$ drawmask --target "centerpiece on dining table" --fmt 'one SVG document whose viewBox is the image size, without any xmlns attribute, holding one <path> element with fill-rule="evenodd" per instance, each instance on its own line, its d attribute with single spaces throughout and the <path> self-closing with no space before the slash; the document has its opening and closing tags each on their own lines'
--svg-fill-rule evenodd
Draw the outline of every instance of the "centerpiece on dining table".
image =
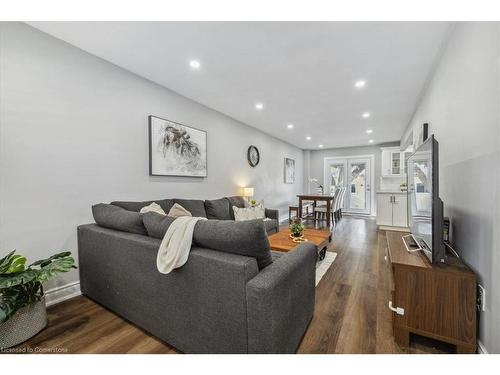
<svg viewBox="0 0 500 375">
<path fill-rule="evenodd" d="M 295 218 L 292 222 L 289 227 L 290 231 L 290 238 L 295 242 L 301 242 L 306 241 L 308 240 L 304 238 L 304 230 L 305 228 L 300 218 Z"/>
</svg>

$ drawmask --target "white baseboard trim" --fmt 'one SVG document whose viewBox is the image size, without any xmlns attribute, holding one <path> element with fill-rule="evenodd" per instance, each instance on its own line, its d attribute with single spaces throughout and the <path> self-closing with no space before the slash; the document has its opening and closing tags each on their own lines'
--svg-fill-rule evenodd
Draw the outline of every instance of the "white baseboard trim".
<svg viewBox="0 0 500 375">
<path fill-rule="evenodd" d="M 61 302 L 68 299 L 81 295 L 80 282 L 76 281 L 62 286 L 51 289 L 45 292 L 46 306 L 50 306 Z"/>
<path fill-rule="evenodd" d="M 481 340 L 477 340 L 478 348 L 477 350 L 478 354 L 489 354 Z"/>
</svg>

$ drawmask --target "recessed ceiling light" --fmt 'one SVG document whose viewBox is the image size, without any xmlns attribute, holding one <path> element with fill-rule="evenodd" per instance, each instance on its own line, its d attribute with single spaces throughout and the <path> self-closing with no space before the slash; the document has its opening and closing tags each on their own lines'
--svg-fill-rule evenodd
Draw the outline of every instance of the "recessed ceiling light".
<svg viewBox="0 0 500 375">
<path fill-rule="evenodd" d="M 190 60 L 189 65 L 191 69 L 195 70 L 199 70 L 201 66 L 201 63 L 197 60 Z"/>
<path fill-rule="evenodd" d="M 366 133 L 369 134 L 373 133 L 373 130 L 372 129 L 368 129 L 367 128 Z"/>
<path fill-rule="evenodd" d="M 371 139 L 368 141 L 370 144 L 374 142 L 374 141 L 375 140 Z"/>
<path fill-rule="evenodd" d="M 306 140 L 310 141 L 312 139 L 310 138 L 312 137 L 308 136 L 307 135 Z"/>
<path fill-rule="evenodd" d="M 289 129 L 291 129 L 295 126 L 292 124 L 288 124 L 287 127 Z"/>
<path fill-rule="evenodd" d="M 320 148 L 323 148 L 323 145 L 321 144 L 317 146 Z"/>
<path fill-rule="evenodd" d="M 262 110 L 264 107 L 263 103 L 259 102 L 258 101 L 255 105 L 255 108 L 258 110 Z"/>
<path fill-rule="evenodd" d="M 366 81 L 362 80 L 359 80 L 355 82 L 354 86 L 359 89 L 359 88 L 363 88 L 366 84 Z"/>
<path fill-rule="evenodd" d="M 368 112 L 366 112 L 362 114 L 362 117 L 364 118 L 368 118 L 372 115 Z"/>
</svg>

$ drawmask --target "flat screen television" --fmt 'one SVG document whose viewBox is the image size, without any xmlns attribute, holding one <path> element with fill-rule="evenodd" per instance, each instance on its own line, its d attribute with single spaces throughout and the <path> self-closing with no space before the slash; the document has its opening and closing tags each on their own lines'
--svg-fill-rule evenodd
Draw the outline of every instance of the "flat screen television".
<svg viewBox="0 0 500 375">
<path fill-rule="evenodd" d="M 443 203 L 439 196 L 439 147 L 438 143 L 432 135 L 410 156 L 407 162 L 408 196 L 408 218 L 411 235 L 417 247 L 421 249 L 427 257 L 431 263 L 441 263 L 445 262 L 445 249 L 443 235 Z"/>
</svg>

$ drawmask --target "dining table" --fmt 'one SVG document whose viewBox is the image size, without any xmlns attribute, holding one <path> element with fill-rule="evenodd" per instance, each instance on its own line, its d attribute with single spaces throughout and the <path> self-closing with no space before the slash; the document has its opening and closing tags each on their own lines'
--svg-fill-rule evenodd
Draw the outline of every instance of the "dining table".
<svg viewBox="0 0 500 375">
<path fill-rule="evenodd" d="M 334 198 L 334 195 L 314 194 L 298 194 L 297 196 L 299 200 L 298 211 L 298 218 L 302 218 L 303 212 L 302 214 L 303 201 L 313 201 L 313 207 L 316 207 L 318 201 L 322 201 L 326 202 L 326 216 L 327 226 L 330 227 L 331 225 L 331 218 L 332 202 Z"/>
</svg>

